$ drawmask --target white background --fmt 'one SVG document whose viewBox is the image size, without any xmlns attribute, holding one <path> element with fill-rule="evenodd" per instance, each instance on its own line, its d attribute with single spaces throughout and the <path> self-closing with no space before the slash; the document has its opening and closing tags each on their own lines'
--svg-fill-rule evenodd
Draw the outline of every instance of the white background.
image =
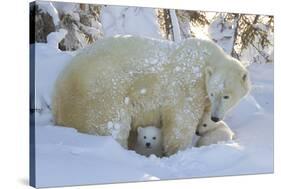
<svg viewBox="0 0 281 189">
<path fill-rule="evenodd" d="M 0 180 L 0 188 L 9 189 L 32 188 L 28 186 L 29 150 L 29 116 L 29 43 L 28 39 L 29 33 L 28 21 L 29 11 L 29 0 L 7 0 L 1 1 L 0 10 L 1 19 L 0 26 L 1 37 L 0 44 L 0 87 L 1 85 L 0 94 L 0 126 L 1 130 L 0 143 L 0 171 L 1 175 Z M 278 188 L 277 184 L 281 184 L 280 147 L 280 140 L 281 136 L 280 125 L 280 87 L 280 59 L 279 55 L 281 47 L 280 34 L 281 15 L 280 17 L 281 7 L 278 0 L 174 0 L 117 0 L 78 0 L 74 2 L 110 4 L 142 6 L 180 9 L 233 12 L 260 14 L 270 14 L 275 16 L 275 62 L 275 114 L 275 174 L 211 178 L 168 181 L 163 181 L 123 184 L 97 185 L 99 186 L 71 187 L 74 188 L 102 188 L 106 189 L 113 188 L 121 189 L 142 188 L 190 188 L 194 189 L 199 188 L 231 188 L 256 188 Z"/>
</svg>

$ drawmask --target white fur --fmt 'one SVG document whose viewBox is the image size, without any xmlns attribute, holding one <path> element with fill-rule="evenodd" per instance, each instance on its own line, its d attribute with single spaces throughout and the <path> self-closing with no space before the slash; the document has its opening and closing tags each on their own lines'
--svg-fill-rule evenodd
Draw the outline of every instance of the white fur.
<svg viewBox="0 0 281 189">
<path fill-rule="evenodd" d="M 213 121 L 218 121 L 222 120 L 227 112 L 238 103 L 241 98 L 247 94 L 250 89 L 250 83 L 248 73 L 246 69 L 242 66 L 233 66 L 239 64 L 237 60 L 230 57 L 228 59 L 229 62 L 219 63 L 218 65 L 222 69 L 218 72 L 214 71 L 211 67 L 207 66 L 205 70 L 206 86 L 207 91 L 211 106 L 210 110 L 211 114 L 210 116 Z M 238 71 L 230 71 L 230 70 L 238 69 Z M 229 64 L 228 67 L 222 64 Z M 228 71 L 224 70 L 227 69 Z M 217 118 L 217 120 L 214 119 Z"/>
<path fill-rule="evenodd" d="M 155 154 L 156 156 L 161 157 L 163 152 L 162 151 L 162 136 L 161 129 L 158 128 L 153 126 L 147 126 L 149 127 L 141 128 L 143 127 L 138 127 L 138 132 L 137 141 L 135 147 L 135 151 L 140 154 L 143 155 L 148 156 L 152 154 Z M 146 146 L 149 144 L 150 144 L 150 146 Z"/>
<path fill-rule="evenodd" d="M 106 136 L 111 135 L 125 148 L 129 148 L 128 139 L 131 130 L 135 130 L 141 125 L 154 125 L 161 128 L 163 137 L 163 147 L 166 155 L 171 155 L 190 146 L 197 126 L 204 112 L 205 106 L 204 99 L 208 95 L 211 102 L 211 112 L 218 120 L 222 120 L 226 112 L 240 100 L 249 90 L 247 70 L 239 61 L 232 58 L 213 42 L 196 39 L 188 39 L 177 44 L 173 44 L 167 41 L 162 41 L 138 37 L 119 36 L 100 40 L 89 47 L 84 49 L 73 58 L 70 63 L 60 75 L 56 83 L 53 98 L 52 109 L 56 125 L 76 128 L 79 132 L 92 133 L 96 135 Z M 224 99 L 224 95 L 228 95 L 229 99 Z M 211 93 L 215 95 L 210 97 Z"/>
<path fill-rule="evenodd" d="M 197 147 L 204 146 L 212 144 L 216 144 L 219 142 L 232 140 L 234 136 L 234 134 L 227 124 L 225 122 L 221 121 L 217 122 L 213 122 L 210 118 L 210 112 L 206 112 L 208 113 L 205 113 L 200 123 L 197 128 L 197 134 L 202 137 L 200 137 L 196 144 Z"/>
</svg>

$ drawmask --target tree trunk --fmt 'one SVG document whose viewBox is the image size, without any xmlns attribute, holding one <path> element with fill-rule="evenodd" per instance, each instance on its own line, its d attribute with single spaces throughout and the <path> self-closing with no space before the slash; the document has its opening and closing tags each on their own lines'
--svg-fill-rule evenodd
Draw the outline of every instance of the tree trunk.
<svg viewBox="0 0 281 189">
<path fill-rule="evenodd" d="M 235 29 L 233 37 L 232 51 L 231 54 L 232 57 L 239 59 L 239 56 L 235 49 L 235 45 L 237 40 L 239 27 L 239 23 L 241 15 L 240 14 L 236 14 L 234 18 L 235 25 Z"/>
<path fill-rule="evenodd" d="M 165 23 L 166 37 L 167 39 L 174 40 L 173 38 L 173 34 L 171 28 L 171 24 L 172 26 L 171 20 L 170 13 L 168 9 L 164 9 L 164 17 Z"/>
<path fill-rule="evenodd" d="M 261 15 L 256 15 L 254 20 L 253 23 L 254 24 L 256 24 L 257 23 L 260 16 Z"/>
<path fill-rule="evenodd" d="M 173 34 L 173 38 L 175 42 L 177 42 L 181 41 L 181 36 L 179 24 L 178 19 L 176 13 L 174 9 L 171 9 L 170 12 L 171 19 L 171 23 Z"/>
</svg>

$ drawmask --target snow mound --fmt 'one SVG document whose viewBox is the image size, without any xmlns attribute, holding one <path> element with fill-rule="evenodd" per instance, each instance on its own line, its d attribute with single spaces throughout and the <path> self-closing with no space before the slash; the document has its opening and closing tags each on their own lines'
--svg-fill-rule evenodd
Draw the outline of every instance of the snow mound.
<svg viewBox="0 0 281 189">
<path fill-rule="evenodd" d="M 36 43 L 31 46 L 35 46 L 35 86 L 36 84 L 35 93 L 35 109 L 37 110 L 44 111 L 50 109 L 52 94 L 53 88 L 56 80 L 59 74 L 62 70 L 67 64 L 74 55 L 68 52 L 62 51 L 58 49 L 58 43 L 62 40 L 66 33 L 66 30 L 61 29 L 57 32 L 53 32 L 48 35 L 47 38 L 48 43 Z"/>
<path fill-rule="evenodd" d="M 168 158 L 157 158 L 154 154 L 148 158 L 137 154 L 133 151 L 128 151 L 123 148 L 111 137 L 94 136 L 78 133 L 73 129 L 46 125 L 47 126 L 36 127 L 36 158 L 37 181 L 40 187 L 51 186 L 69 185 L 93 183 L 103 183 L 118 182 L 137 181 L 167 179 L 192 177 L 209 175 L 209 171 L 214 173 L 222 168 L 229 167 L 234 163 L 243 157 L 242 148 L 236 143 L 232 143 L 213 145 L 208 147 L 194 148 L 176 154 Z M 222 164 L 221 159 L 229 159 L 231 160 Z M 216 158 L 218 153 L 223 154 L 220 159 Z"/>
<path fill-rule="evenodd" d="M 48 45 L 55 47 L 53 48 L 58 48 L 58 43 L 66 36 L 67 32 L 65 29 L 61 29 L 57 32 L 54 32 L 50 33 L 47 37 L 47 41 Z"/>
</svg>

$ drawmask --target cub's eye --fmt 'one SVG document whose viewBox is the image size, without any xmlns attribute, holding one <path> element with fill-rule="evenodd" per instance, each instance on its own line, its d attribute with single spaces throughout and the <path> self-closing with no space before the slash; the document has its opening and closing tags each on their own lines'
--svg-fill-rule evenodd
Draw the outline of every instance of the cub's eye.
<svg viewBox="0 0 281 189">
<path fill-rule="evenodd" d="M 207 124 L 203 124 L 203 127 L 207 127 Z"/>
<path fill-rule="evenodd" d="M 146 139 L 146 136 L 144 136 L 144 139 Z"/>
<path fill-rule="evenodd" d="M 213 96 L 214 96 L 212 92 L 210 95 Z"/>
<path fill-rule="evenodd" d="M 224 99 L 229 99 L 229 96 L 223 96 Z"/>
<path fill-rule="evenodd" d="M 153 140 L 156 140 L 156 137 L 153 137 Z"/>
</svg>

